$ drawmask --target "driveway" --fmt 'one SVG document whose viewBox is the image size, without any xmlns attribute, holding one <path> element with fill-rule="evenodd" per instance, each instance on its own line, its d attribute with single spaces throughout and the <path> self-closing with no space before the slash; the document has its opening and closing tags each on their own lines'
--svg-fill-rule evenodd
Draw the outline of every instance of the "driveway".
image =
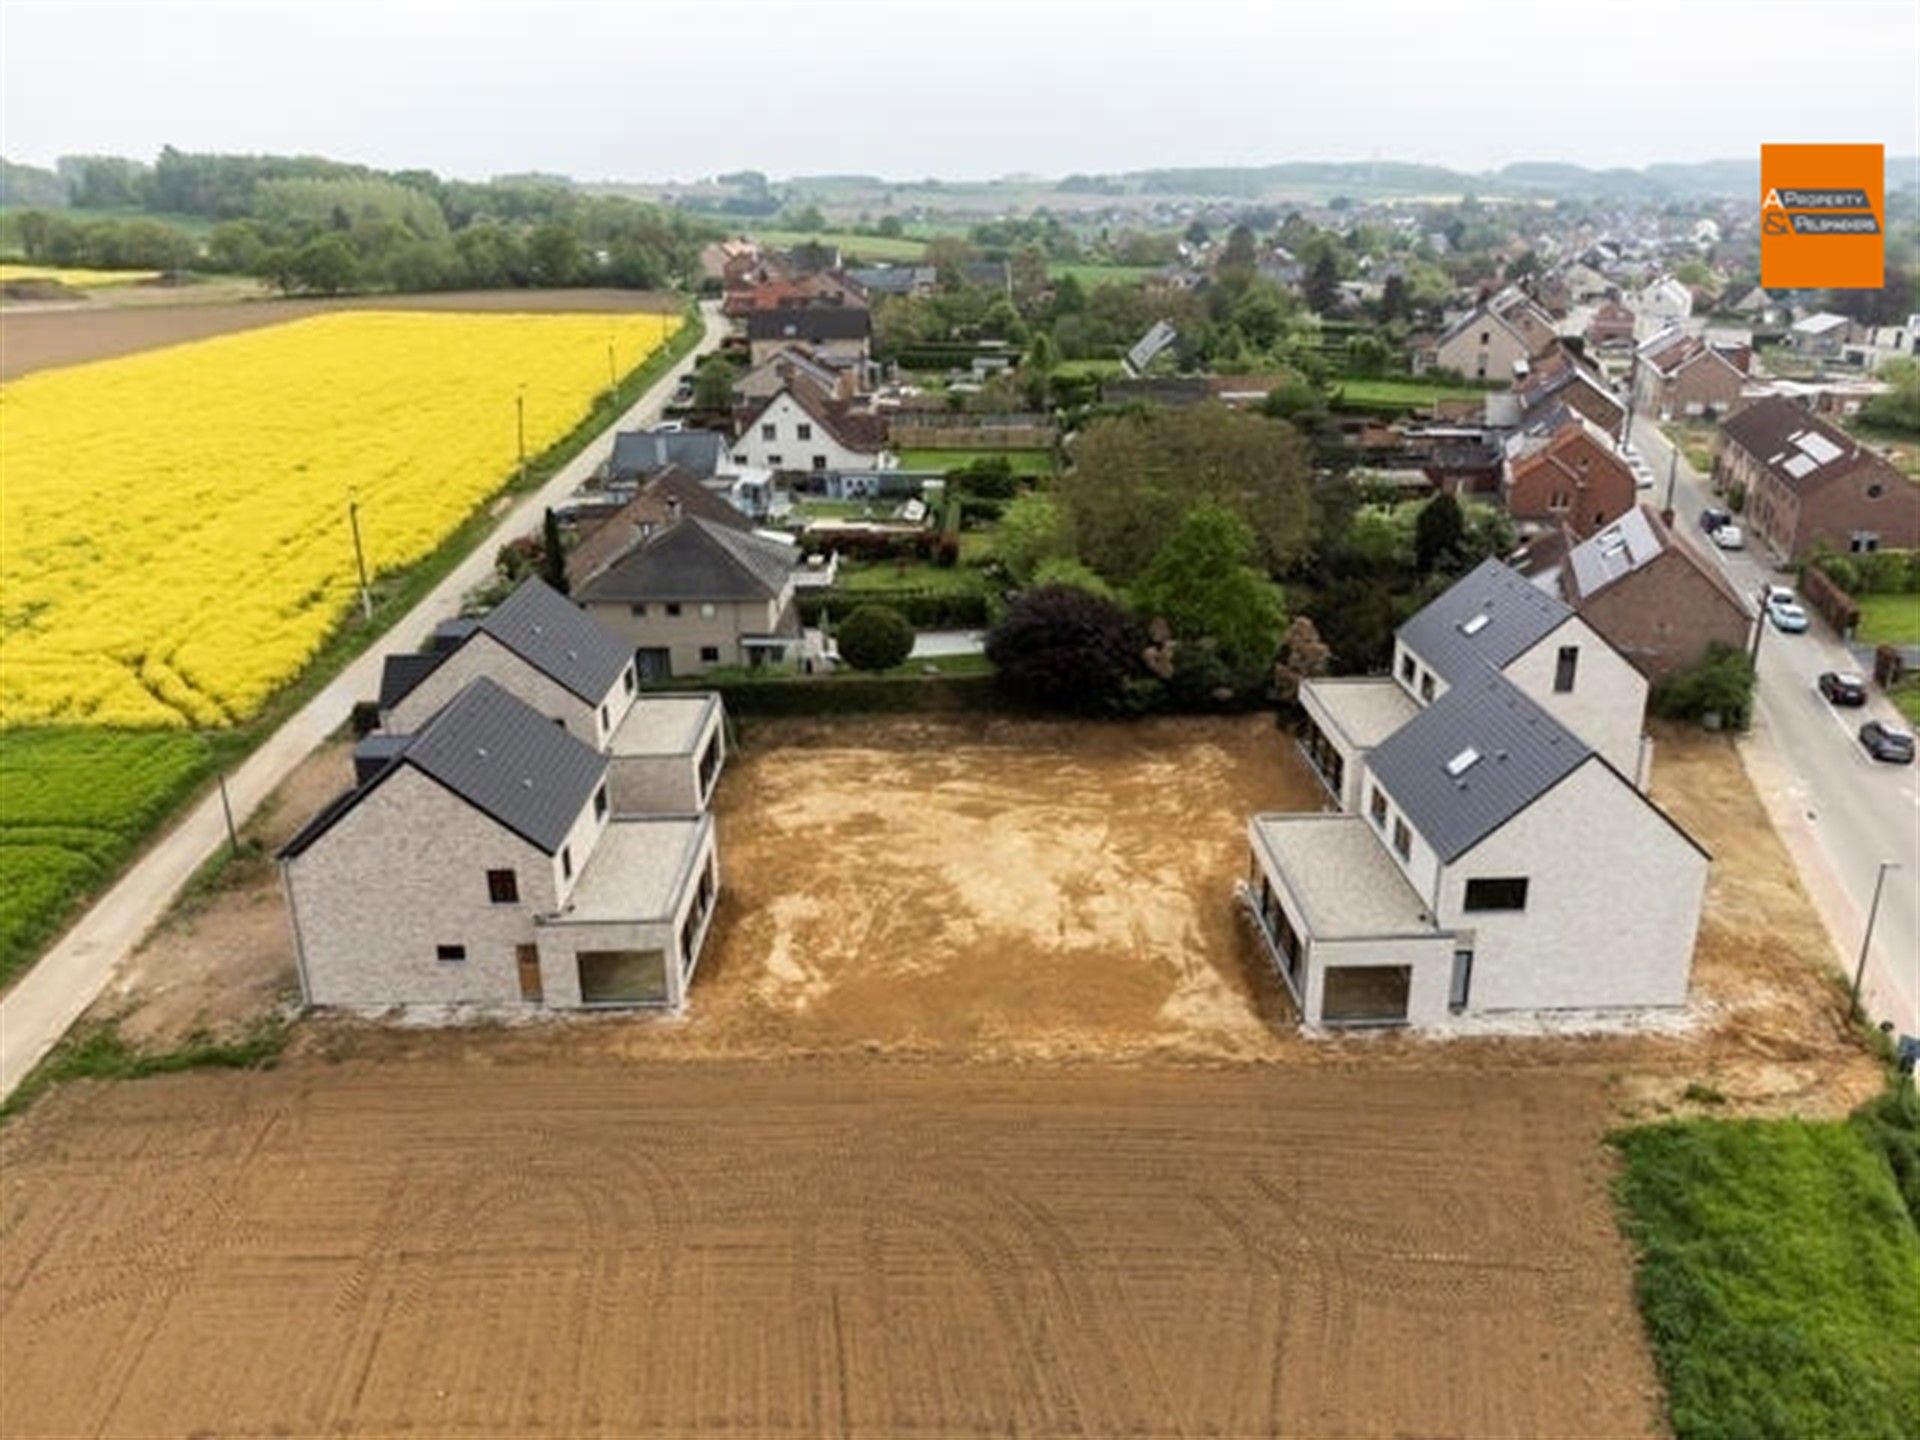
<svg viewBox="0 0 1920 1440">
<path fill-rule="evenodd" d="M 1838 636 L 1815 615 L 1812 630 L 1792 636 L 1763 625 L 1754 727 L 1741 753 L 1850 972 L 1858 954 L 1880 861 L 1893 860 L 1902 868 L 1887 873 L 1862 995 L 1871 1018 L 1892 1021 L 1903 1033 L 1920 1033 L 1920 835 L 1920 791 L 1914 766 L 1895 767 L 1871 761 L 1857 742 L 1856 729 L 1869 716 L 1906 724 L 1885 696 L 1874 690 L 1865 710 L 1834 710 L 1813 688 L 1819 672 L 1860 668 Z M 1741 593 L 1756 598 L 1763 583 L 1794 584 L 1794 576 L 1775 570 L 1770 553 L 1758 543 L 1744 552 L 1721 552 L 1699 530 L 1698 514 L 1710 498 L 1708 483 L 1680 456 L 1675 467 L 1675 532 L 1722 569 Z M 1657 479 L 1645 496 L 1658 505 L 1664 498 L 1672 450 L 1654 422 L 1643 417 L 1636 421 L 1635 440 Z"/>
<path fill-rule="evenodd" d="M 0 1001 L 0 1098 L 7 1096 L 99 993 L 117 964 L 168 909 L 178 892 L 227 836 L 218 792 L 207 796 L 118 880 Z M 542 513 L 582 483 L 611 451 L 613 433 L 657 421 L 680 376 L 689 373 L 702 355 L 717 347 L 727 328 L 716 301 L 702 305 L 709 329 L 699 346 L 537 492 L 524 497 L 489 535 L 413 609 L 272 734 L 226 780 L 236 824 L 242 823 L 315 747 L 347 721 L 354 701 L 375 695 L 385 654 L 417 649 L 439 621 L 457 615 L 463 596 L 488 578 L 499 545 L 536 527 Z"/>
</svg>

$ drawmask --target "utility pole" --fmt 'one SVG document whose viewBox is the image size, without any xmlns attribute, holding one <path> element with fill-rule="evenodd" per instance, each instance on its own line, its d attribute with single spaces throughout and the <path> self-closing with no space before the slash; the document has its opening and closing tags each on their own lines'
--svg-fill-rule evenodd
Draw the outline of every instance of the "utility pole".
<svg viewBox="0 0 1920 1440">
<path fill-rule="evenodd" d="M 227 789 L 225 773 L 223 769 L 218 775 L 218 786 L 230 847 L 230 853 L 233 858 L 238 858 L 240 848 L 238 841 L 236 827 Z"/>
<path fill-rule="evenodd" d="M 349 510 L 350 525 L 354 546 L 364 620 L 370 622 L 374 616 L 366 565 L 357 515 L 357 498 L 350 493 Z"/>
<path fill-rule="evenodd" d="M 1670 518 L 1674 512 L 1674 500 L 1679 452 L 1677 444 L 1670 444 L 1670 459 L 1664 508 Z"/>
<path fill-rule="evenodd" d="M 526 477 L 525 393 L 524 383 L 516 393 L 517 443 L 519 482 L 524 485 Z"/>
<path fill-rule="evenodd" d="M 1860 997 L 1866 965 L 1887 870 L 1900 868 L 1898 862 L 1884 860 L 1879 863 L 1868 917 L 1850 994 L 1850 1012 L 1857 1016 L 1860 1012 Z"/>
<path fill-rule="evenodd" d="M 1758 610 L 1755 617 L 1753 638 L 1749 654 L 1750 661 L 1755 668 L 1757 685 L 1757 662 L 1761 641 L 1767 618 L 1767 593 L 1764 586 L 1757 596 Z"/>
<path fill-rule="evenodd" d="M 609 394 L 617 391 L 617 375 L 614 340 L 610 336 L 607 345 L 607 354 L 609 374 Z"/>
</svg>

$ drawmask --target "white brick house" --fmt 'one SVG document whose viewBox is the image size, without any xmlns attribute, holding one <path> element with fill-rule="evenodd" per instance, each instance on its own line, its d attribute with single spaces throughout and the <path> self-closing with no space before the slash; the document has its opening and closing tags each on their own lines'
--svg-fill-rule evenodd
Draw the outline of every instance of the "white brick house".
<svg viewBox="0 0 1920 1440">
<path fill-rule="evenodd" d="M 717 896 L 718 868 L 710 815 L 619 817 L 614 814 L 606 757 L 484 676 L 471 680 L 414 735 L 384 735 L 357 757 L 356 785 L 316 815 L 279 853 L 303 997 L 309 1005 L 367 1007 L 428 1004 L 663 1007 L 683 1006 Z"/>
<path fill-rule="evenodd" d="M 693 814 L 704 810 L 726 755 L 722 706 L 714 693 L 639 697 L 635 648 L 535 577 L 485 616 L 440 627 L 432 653 L 388 655 L 383 672 L 379 705 L 384 730 L 404 736 L 420 729 L 473 680 L 484 676 L 609 758 L 611 799 L 615 815 Z"/>
<path fill-rule="evenodd" d="M 1465 1016 L 1491 1021 L 1546 1012 L 1679 1007 L 1685 1000 L 1708 865 L 1707 854 L 1643 794 L 1635 778 L 1645 680 L 1560 602 L 1493 561 L 1455 585 L 1400 629 L 1391 677 L 1306 682 L 1302 745 L 1333 797 L 1335 814 L 1254 816 L 1249 825 L 1252 860 L 1246 897 L 1271 958 L 1309 1025 L 1440 1024 Z"/>
</svg>

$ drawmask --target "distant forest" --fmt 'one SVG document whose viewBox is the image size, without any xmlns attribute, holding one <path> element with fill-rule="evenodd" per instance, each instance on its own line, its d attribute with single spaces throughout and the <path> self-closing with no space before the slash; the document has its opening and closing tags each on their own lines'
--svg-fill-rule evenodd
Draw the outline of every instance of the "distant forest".
<svg viewBox="0 0 1920 1440">
<path fill-rule="evenodd" d="M 694 281 L 700 245 L 721 233 L 696 217 L 626 198 L 583 194 L 562 177 L 502 177 L 485 183 L 445 180 L 427 170 L 384 171 L 315 157 L 191 154 L 167 147 L 152 164 L 117 156 L 64 156 L 53 171 L 0 161 L 0 201 L 7 209 L 7 247 L 32 263 L 109 268 L 204 269 L 255 275 L 286 291 L 325 294 L 359 291 L 602 285 L 648 289 Z"/>
</svg>

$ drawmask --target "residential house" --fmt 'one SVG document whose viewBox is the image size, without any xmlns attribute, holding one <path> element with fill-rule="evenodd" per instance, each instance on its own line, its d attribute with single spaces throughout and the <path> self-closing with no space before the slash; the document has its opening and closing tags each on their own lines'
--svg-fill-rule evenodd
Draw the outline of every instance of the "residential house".
<svg viewBox="0 0 1920 1440">
<path fill-rule="evenodd" d="M 599 571 L 635 543 L 689 515 L 697 515 L 719 525 L 742 530 L 752 529 L 752 519 L 742 509 L 671 465 L 649 476 L 626 501 L 614 504 L 600 513 L 588 515 L 576 510 L 576 536 L 565 557 L 570 589 Z"/>
<path fill-rule="evenodd" d="M 319 1006 L 463 1005 L 560 1008 L 683 1005 L 710 923 L 719 880 L 712 819 L 709 814 L 621 816 L 610 794 L 608 757 L 483 675 L 470 681 L 414 734 L 378 736 L 356 756 L 356 783 L 293 836 L 278 854 L 303 999 Z"/>
<path fill-rule="evenodd" d="M 818 272 L 799 275 L 767 275 L 727 290 L 722 306 L 723 313 L 738 320 L 761 311 L 791 308 L 843 307 L 864 308 L 865 298 L 842 278 L 832 273 Z"/>
<path fill-rule="evenodd" d="M 862 306 L 787 306 L 755 311 L 746 317 L 751 367 L 759 367 L 779 351 L 805 345 L 828 361 L 866 361 L 869 357 L 872 325 L 870 312 Z"/>
<path fill-rule="evenodd" d="M 791 543 L 721 525 L 697 516 L 687 516 L 640 539 L 574 586 L 573 595 L 584 611 L 635 652 L 642 681 L 696 673 L 720 666 L 757 667 L 807 661 L 815 656 L 801 627 L 794 595 L 799 553 Z"/>
<path fill-rule="evenodd" d="M 758 407 L 790 382 L 798 381 L 809 385 L 826 397 L 838 400 L 852 400 L 864 392 L 864 364 L 831 363 L 807 346 L 801 345 L 776 352 L 765 362 L 742 373 L 732 384 L 731 395 L 736 410 Z"/>
<path fill-rule="evenodd" d="M 1796 562 L 1818 547 L 1853 552 L 1920 547 L 1920 488 L 1886 459 L 1849 434 L 1781 395 L 1759 399 L 1721 423 L 1722 441 L 1713 467 L 1716 489 L 1743 486 L 1746 498 L 1742 517 L 1750 533 L 1759 536 L 1779 558 Z"/>
<path fill-rule="evenodd" d="M 725 281 L 730 272 L 741 273 L 758 259 L 759 251 L 755 243 L 744 237 L 730 237 L 719 241 L 711 242 L 702 247 L 699 258 L 702 275 L 706 279 Z"/>
<path fill-rule="evenodd" d="M 631 487 L 669 466 L 702 484 L 725 472 L 731 457 L 728 437 L 717 431 L 674 426 L 616 433 L 612 451 L 601 471 L 602 479 L 616 487 Z"/>
<path fill-rule="evenodd" d="M 378 704 L 385 738 L 416 733 L 477 678 L 487 680 L 608 756 L 610 793 L 615 816 L 703 811 L 726 757 L 719 696 L 710 693 L 639 697 L 634 649 L 537 578 L 531 578 L 486 616 L 443 625 L 429 654 L 390 654 L 385 661 Z"/>
<path fill-rule="evenodd" d="M 1584 334 L 1589 347 L 1597 350 L 1630 345 L 1633 341 L 1636 325 L 1636 318 L 1632 310 L 1616 299 L 1606 299 L 1596 306 Z"/>
<path fill-rule="evenodd" d="M 1718 565 L 1678 539 L 1650 505 L 1643 504 L 1579 544 L 1562 530 L 1562 555 L 1528 573 L 1536 584 L 1560 598 L 1657 687 L 1701 660 L 1714 642 L 1742 649 L 1750 638 L 1753 617 Z"/>
<path fill-rule="evenodd" d="M 1636 316 L 1636 340 L 1644 340 L 1670 328 L 1681 325 L 1692 316 L 1694 296 L 1688 287 L 1670 274 L 1662 274 L 1635 294 L 1632 307 Z"/>
<path fill-rule="evenodd" d="M 1788 344 L 1796 353 L 1820 359 L 1838 359 L 1852 335 L 1853 325 L 1847 317 L 1829 312 L 1818 312 L 1795 321 L 1788 330 Z"/>
<path fill-rule="evenodd" d="M 1576 261 L 1561 271 L 1561 278 L 1572 301 L 1576 304 L 1589 304 L 1607 297 L 1613 290 L 1612 282 L 1589 265 Z"/>
<path fill-rule="evenodd" d="M 769 398 L 741 415 L 732 451 L 735 463 L 777 471 L 868 471 L 894 468 L 896 461 L 887 444 L 888 422 L 884 415 L 852 408 L 847 402 L 830 399 L 812 385 L 796 378 L 786 381 Z"/>
<path fill-rule="evenodd" d="M 1721 348 L 1696 335 L 1674 328 L 1645 342 L 1636 351 L 1631 384 L 1635 408 L 1642 413 L 1667 419 L 1683 416 L 1711 416 L 1723 414 L 1735 407 L 1748 378 L 1749 351 L 1744 347 Z"/>
<path fill-rule="evenodd" d="M 1551 398 L 1536 408 L 1532 419 L 1507 441 L 1501 491 L 1503 505 L 1522 534 L 1564 525 L 1582 539 L 1623 516 L 1637 501 L 1637 478 L 1616 445 L 1614 436 L 1558 401 Z"/>
<path fill-rule="evenodd" d="M 1449 326 L 1435 343 L 1432 364 L 1474 379 L 1507 379 L 1517 374 L 1516 366 L 1553 342 L 1556 334 L 1551 319 L 1516 287 L 1510 287 Z"/>
<path fill-rule="evenodd" d="M 1309 1026 L 1504 1024 L 1558 1011 L 1627 1011 L 1684 1005 L 1708 864 L 1707 854 L 1647 799 L 1604 736 L 1638 730 L 1647 682 L 1562 602 L 1491 560 L 1413 617 L 1398 633 L 1394 674 L 1369 680 L 1309 680 L 1301 691 L 1308 718 L 1302 743 L 1336 800 L 1336 813 L 1255 815 L 1248 826 L 1252 866 L 1244 895 L 1271 960 Z"/>
<path fill-rule="evenodd" d="M 878 265 L 866 267 L 851 267 L 845 271 L 845 278 L 869 297 L 894 296 L 909 296 L 922 297 L 932 294 L 937 287 L 938 275 L 936 268 L 929 265 Z"/>
<path fill-rule="evenodd" d="M 1515 383 L 1522 423 L 1552 399 L 1585 418 L 1610 436 L 1619 434 L 1625 410 L 1601 375 L 1566 346 L 1557 344 L 1530 361 L 1525 375 Z"/>
</svg>

